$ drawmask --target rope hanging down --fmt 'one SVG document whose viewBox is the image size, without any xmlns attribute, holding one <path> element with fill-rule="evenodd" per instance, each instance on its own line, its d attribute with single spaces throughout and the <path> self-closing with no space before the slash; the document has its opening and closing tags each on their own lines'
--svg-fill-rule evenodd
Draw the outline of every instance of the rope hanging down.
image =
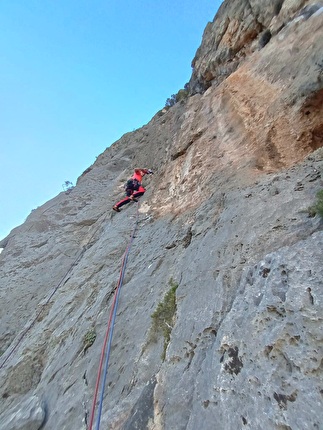
<svg viewBox="0 0 323 430">
<path fill-rule="evenodd" d="M 138 224 L 139 208 L 139 202 L 137 205 L 136 221 L 127 247 L 123 256 L 119 279 L 115 290 L 113 303 L 111 309 L 102 349 L 100 359 L 94 394 L 92 407 L 88 430 L 92 430 L 99 388 L 101 377 L 103 376 L 101 384 L 101 392 L 98 407 L 96 425 L 95 429 L 99 430 L 102 411 L 104 392 L 108 370 L 108 366 L 111 348 L 113 334 L 115 322 L 119 299 L 124 277 L 127 262 L 131 247 L 134 239 Z M 103 361 L 105 361 L 103 373 L 102 374 Z"/>
<path fill-rule="evenodd" d="M 81 259 L 83 255 L 88 248 L 93 238 L 107 217 L 106 214 L 103 219 L 95 230 L 90 237 L 86 245 L 83 246 L 81 250 L 77 255 L 75 259 L 54 289 L 46 300 L 41 307 L 40 311 L 36 315 L 29 325 L 23 330 L 15 344 L 0 365 L 0 369 L 2 369 L 6 363 L 16 350 L 26 335 L 32 328 L 38 320 L 42 313 L 44 309 L 49 303 L 54 295 L 61 286 L 67 281 L 67 277 L 75 266 L 76 266 Z"/>
</svg>

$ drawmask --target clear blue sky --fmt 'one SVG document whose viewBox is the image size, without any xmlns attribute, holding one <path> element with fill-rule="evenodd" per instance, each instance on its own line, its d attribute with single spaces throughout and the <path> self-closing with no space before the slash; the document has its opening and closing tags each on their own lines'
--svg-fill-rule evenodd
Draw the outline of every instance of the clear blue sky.
<svg viewBox="0 0 323 430">
<path fill-rule="evenodd" d="M 94 162 L 96 157 L 124 134 L 146 124 L 158 110 L 164 107 L 166 99 L 185 85 L 191 77 L 191 62 L 201 42 L 204 29 L 208 21 L 212 21 L 222 1 L 202 0 L 137 0 L 0 0 L 0 175 L 0 239 L 4 238 L 13 228 L 21 224 L 33 209 L 41 205 L 62 191 L 62 184 L 66 181 L 76 182 L 77 177 Z"/>
</svg>

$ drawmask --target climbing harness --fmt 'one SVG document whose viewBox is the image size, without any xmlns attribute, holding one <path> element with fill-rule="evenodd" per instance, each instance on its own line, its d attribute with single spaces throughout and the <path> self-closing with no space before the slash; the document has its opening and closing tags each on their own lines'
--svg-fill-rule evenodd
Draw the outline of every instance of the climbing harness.
<svg viewBox="0 0 323 430">
<path fill-rule="evenodd" d="M 47 306 L 57 291 L 68 279 L 66 279 L 72 270 L 78 263 L 81 259 L 83 255 L 88 248 L 93 238 L 107 217 L 107 213 L 106 213 L 99 225 L 95 230 L 88 241 L 86 245 L 83 246 L 80 252 L 79 252 L 69 268 L 44 303 L 39 311 L 29 325 L 23 330 L 15 344 L 0 365 L 0 369 L 2 369 L 6 363 L 16 350 L 19 346 L 26 335 L 32 328 L 38 320 L 46 306 Z"/>
<path fill-rule="evenodd" d="M 137 206 L 136 218 L 133 230 L 131 234 L 130 239 L 123 256 L 119 278 L 114 294 L 114 298 L 111 309 L 102 349 L 100 359 L 97 376 L 91 412 L 88 430 L 92 430 L 93 423 L 94 421 L 95 411 L 100 382 L 102 377 L 100 398 L 99 399 L 97 417 L 95 430 L 99 430 L 103 404 L 104 392 L 108 370 L 109 359 L 110 355 L 113 334 L 115 322 L 119 299 L 124 277 L 128 258 L 138 225 L 139 211 L 139 202 Z M 102 374 L 103 360 L 104 362 L 104 368 Z"/>
</svg>

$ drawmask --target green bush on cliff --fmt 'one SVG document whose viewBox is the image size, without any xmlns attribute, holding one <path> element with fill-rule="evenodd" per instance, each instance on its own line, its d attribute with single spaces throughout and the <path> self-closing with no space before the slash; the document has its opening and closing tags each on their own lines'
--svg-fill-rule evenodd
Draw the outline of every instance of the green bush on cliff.
<svg viewBox="0 0 323 430">
<path fill-rule="evenodd" d="M 308 212 L 310 217 L 314 217 L 317 213 L 322 219 L 323 217 L 323 189 L 319 191 L 318 191 L 316 195 L 317 199 L 315 204 L 308 209 Z"/>
<path fill-rule="evenodd" d="M 165 107 L 169 107 L 173 106 L 177 103 L 181 101 L 183 101 L 187 99 L 189 95 L 188 84 L 185 84 L 184 88 L 179 90 L 176 94 L 171 95 L 171 97 L 166 100 Z"/>
<path fill-rule="evenodd" d="M 316 212 L 317 212 L 319 216 L 323 218 L 323 189 L 319 191 L 316 196 L 317 198 L 317 200 L 315 206 Z"/>
<path fill-rule="evenodd" d="M 163 361 L 165 359 L 166 351 L 169 341 L 174 322 L 174 316 L 176 312 L 176 289 L 178 288 L 178 284 L 171 279 L 169 282 L 170 287 L 169 291 L 165 295 L 163 301 L 159 303 L 156 309 L 151 316 L 152 320 L 152 325 L 150 335 L 150 340 L 156 342 L 159 334 L 164 337 L 164 344 L 162 357 Z"/>
<path fill-rule="evenodd" d="M 92 346 L 96 339 L 96 333 L 94 328 L 92 328 L 84 335 L 83 340 L 83 352 L 85 353 L 89 347 L 90 348 Z"/>
</svg>

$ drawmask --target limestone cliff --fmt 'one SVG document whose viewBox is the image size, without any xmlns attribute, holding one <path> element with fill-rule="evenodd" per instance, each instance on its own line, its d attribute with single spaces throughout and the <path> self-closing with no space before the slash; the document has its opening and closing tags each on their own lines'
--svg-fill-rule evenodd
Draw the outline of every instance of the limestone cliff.
<svg viewBox="0 0 323 430">
<path fill-rule="evenodd" d="M 323 221 L 311 208 L 315 204 L 317 192 L 322 189 L 323 151 L 323 7 L 322 3 L 296 0 L 254 1 L 231 0 L 223 3 L 213 22 L 207 25 L 201 45 L 194 59 L 189 98 L 157 113 L 147 125 L 122 137 L 103 153 L 79 178 L 75 187 L 34 210 L 24 224 L 14 229 L 0 244 L 1 326 L 0 331 L 1 429 L 87 429 L 100 356 L 123 255 L 136 222 L 137 204 L 132 202 L 119 213 L 111 212 L 111 206 L 122 196 L 124 183 L 135 167 L 153 168 L 155 175 L 143 178 L 147 191 L 140 201 L 138 226 L 129 256 L 117 314 L 105 391 L 101 424 L 103 429 L 205 430 L 268 429 L 287 430 L 323 428 L 322 335 Z M 168 335 L 157 329 L 162 321 L 155 318 L 171 290 L 177 295 L 167 322 Z"/>
</svg>

